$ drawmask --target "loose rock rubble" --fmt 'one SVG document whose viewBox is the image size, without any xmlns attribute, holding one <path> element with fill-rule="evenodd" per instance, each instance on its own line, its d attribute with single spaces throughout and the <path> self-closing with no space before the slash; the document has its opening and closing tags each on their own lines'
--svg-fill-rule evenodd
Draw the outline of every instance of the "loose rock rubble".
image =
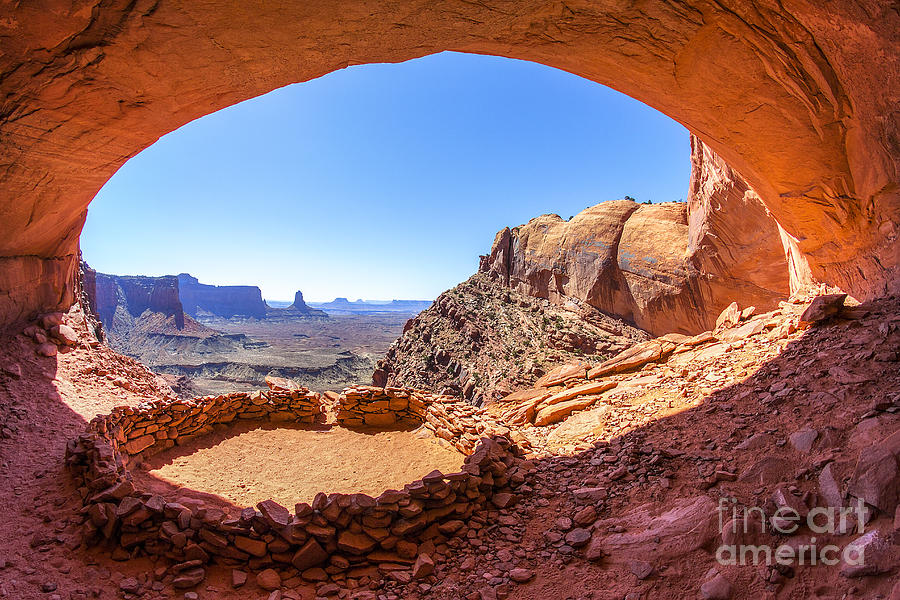
<svg viewBox="0 0 900 600">
<path fill-rule="evenodd" d="M 374 385 L 402 386 L 425 389 L 477 405 L 503 397 L 518 387 L 529 385 L 559 363 L 585 356 L 607 357 L 648 338 L 648 334 L 583 302 L 574 301 L 565 306 L 556 306 L 549 301 L 508 289 L 484 273 L 480 273 L 439 296 L 431 307 L 408 322 L 401 336 L 379 362 L 373 378 Z"/>
</svg>

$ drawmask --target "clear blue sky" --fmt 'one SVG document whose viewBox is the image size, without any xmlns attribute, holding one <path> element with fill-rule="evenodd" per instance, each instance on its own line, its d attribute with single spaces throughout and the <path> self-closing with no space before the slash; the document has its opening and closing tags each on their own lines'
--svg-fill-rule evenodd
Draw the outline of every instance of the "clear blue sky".
<svg viewBox="0 0 900 600">
<path fill-rule="evenodd" d="M 567 218 L 593 204 L 630 195 L 638 200 L 667 201 L 686 198 L 690 168 L 688 134 L 682 126 L 645 105 L 593 82 L 538 64 L 495 57 L 444 53 L 404 63 L 355 66 L 303 84 L 289 86 L 201 118 L 166 136 L 124 165 L 93 200 L 82 239 L 83 255 L 94 268 L 107 273 L 158 275 L 189 272 L 205 283 L 259 285 L 267 299 L 287 300 L 300 288 L 309 300 L 329 300 L 337 296 L 373 299 L 430 299 L 476 272 L 479 254 L 488 252 L 496 231 L 548 212 Z"/>
</svg>

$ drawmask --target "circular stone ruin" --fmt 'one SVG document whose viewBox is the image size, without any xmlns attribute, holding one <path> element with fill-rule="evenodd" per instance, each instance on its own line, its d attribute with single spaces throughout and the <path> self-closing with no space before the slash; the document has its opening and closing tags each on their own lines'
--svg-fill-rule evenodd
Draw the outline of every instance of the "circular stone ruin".
<svg viewBox="0 0 900 600">
<path fill-rule="evenodd" d="M 104 545 L 120 560 L 146 556 L 167 561 L 173 587 L 186 590 L 204 581 L 210 563 L 258 572 L 274 569 L 282 579 L 300 576 L 309 581 L 331 580 L 342 583 L 409 577 L 411 571 L 425 577 L 432 570 L 412 567 L 418 562 L 430 563 L 418 550 L 426 540 L 438 544 L 454 536 L 474 512 L 487 507 L 507 508 L 529 489 L 524 484 L 530 465 L 502 426 L 470 419 L 475 408 L 446 398 L 400 388 L 349 387 L 339 397 L 338 425 L 423 425 L 467 455 L 459 472 L 445 474 L 436 470 L 398 490 L 388 489 L 376 497 L 361 493 L 317 493 L 311 502 L 298 502 L 290 509 L 270 499 L 242 509 L 200 499 L 174 501 L 144 488 L 130 470 L 152 455 L 242 421 L 311 425 L 323 419 L 322 395 L 301 389 L 229 394 L 190 400 L 156 401 L 136 407 L 121 407 L 91 420 L 85 432 L 67 445 L 66 464 L 76 481 L 83 503 L 83 535 L 87 545 Z"/>
</svg>

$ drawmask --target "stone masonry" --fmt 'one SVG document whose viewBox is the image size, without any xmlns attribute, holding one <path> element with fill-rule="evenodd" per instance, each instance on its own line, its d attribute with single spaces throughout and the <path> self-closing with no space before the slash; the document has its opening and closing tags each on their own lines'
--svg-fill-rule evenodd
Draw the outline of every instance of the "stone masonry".
<svg viewBox="0 0 900 600">
<path fill-rule="evenodd" d="M 181 504 L 135 488 L 128 465 L 146 455 L 167 449 L 187 438 L 211 433 L 213 425 L 241 419 L 312 423 L 322 418 L 321 396 L 302 388 L 148 403 L 137 408 L 120 407 L 91 421 L 86 432 L 67 445 L 66 462 L 83 500 L 83 533 L 87 544 L 106 544 L 116 557 L 126 559 L 145 555 L 169 558 L 177 575 L 172 584 L 177 588 L 191 588 L 203 581 L 210 562 L 262 573 L 271 569 L 313 580 L 379 579 L 387 574 L 410 569 L 422 558 L 418 548 L 427 541 L 438 543 L 453 537 L 476 510 L 513 506 L 529 488 L 523 485 L 532 466 L 519 448 L 503 435 L 492 435 L 487 426 L 469 429 L 463 414 L 455 425 L 457 407 L 444 408 L 437 397 L 428 397 L 410 389 L 350 388 L 341 395 L 341 424 L 383 426 L 422 422 L 461 448 L 469 449 L 461 471 L 446 475 L 436 471 L 397 490 L 387 490 L 375 499 L 365 494 L 318 494 L 311 504 L 297 503 L 293 511 L 271 500 L 231 513 L 199 501 Z M 486 436 L 475 443 L 479 428 Z"/>
</svg>

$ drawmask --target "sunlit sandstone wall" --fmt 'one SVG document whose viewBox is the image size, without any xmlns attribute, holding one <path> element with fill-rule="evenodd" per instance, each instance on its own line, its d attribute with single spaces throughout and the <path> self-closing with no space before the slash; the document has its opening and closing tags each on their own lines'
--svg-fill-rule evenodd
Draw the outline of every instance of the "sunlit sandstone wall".
<svg viewBox="0 0 900 600">
<path fill-rule="evenodd" d="M 900 98 L 899 13 L 882 0 L 747 2 L 742 0 L 666 2 L 491 0 L 469 4 L 440 0 L 256 3 L 194 2 L 170 0 L 109 1 L 48 0 L 4 5 L 0 11 L 0 224 L 0 323 L 8 323 L 35 310 L 65 306 L 71 300 L 78 239 L 87 206 L 99 188 L 129 158 L 166 133 L 197 117 L 290 83 L 308 80 L 351 64 L 404 60 L 443 50 L 478 52 L 531 60 L 569 71 L 632 95 L 684 124 L 751 185 L 809 263 L 810 274 L 863 298 L 900 290 L 898 246 L 900 127 L 897 109 Z"/>
</svg>

